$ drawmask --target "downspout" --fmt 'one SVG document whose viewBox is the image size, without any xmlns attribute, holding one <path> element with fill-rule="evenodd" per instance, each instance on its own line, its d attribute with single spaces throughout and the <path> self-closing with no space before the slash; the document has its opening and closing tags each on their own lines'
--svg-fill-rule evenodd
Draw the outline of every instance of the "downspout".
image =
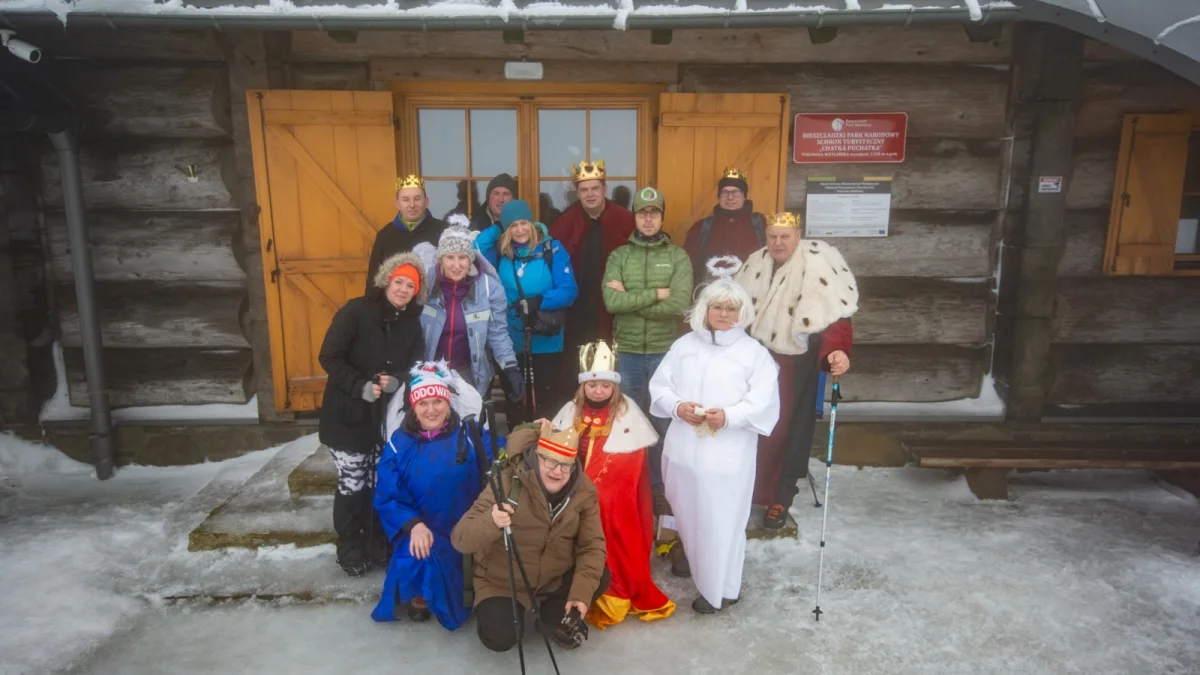
<svg viewBox="0 0 1200 675">
<path fill-rule="evenodd" d="M 86 222 L 78 148 L 78 139 L 75 129 L 68 125 L 57 131 L 48 131 L 48 135 L 58 154 L 76 295 L 90 407 L 92 461 L 100 481 L 112 477 L 114 465 L 112 425 L 103 360 L 101 335 L 94 294 L 94 277 L 89 239 Z"/>
</svg>

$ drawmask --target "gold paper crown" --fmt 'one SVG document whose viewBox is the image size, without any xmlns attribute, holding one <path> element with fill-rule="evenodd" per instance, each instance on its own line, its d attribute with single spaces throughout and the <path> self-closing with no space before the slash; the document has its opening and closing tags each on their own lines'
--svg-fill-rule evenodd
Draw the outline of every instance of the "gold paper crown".
<svg viewBox="0 0 1200 675">
<path fill-rule="evenodd" d="M 797 229 L 801 228 L 801 223 L 800 218 L 797 214 L 789 212 L 772 213 L 767 219 L 767 226 L 782 227 Z"/>
<path fill-rule="evenodd" d="M 733 168 L 727 167 L 722 175 L 722 179 L 728 178 L 748 182 L 748 175 L 743 171 L 737 168 Z"/>
<path fill-rule="evenodd" d="M 591 162 L 581 162 L 577 165 L 572 163 L 572 177 L 575 182 L 580 182 L 588 180 L 604 180 L 606 176 L 605 164 L 603 159 L 599 159 Z"/>
<path fill-rule="evenodd" d="M 580 368 L 581 376 L 588 375 L 610 375 L 616 373 L 616 355 L 602 339 L 584 344 L 579 347 L 580 357 Z M 601 379 L 595 377 L 585 379 Z"/>
<path fill-rule="evenodd" d="M 395 184 L 395 191 L 397 192 L 405 188 L 419 188 L 423 190 L 425 189 L 425 181 L 419 176 L 414 174 L 410 174 L 405 176 L 397 178 Z"/>
<path fill-rule="evenodd" d="M 576 458 L 579 436 L 573 425 L 562 431 L 555 431 L 549 421 L 543 421 L 536 447 L 536 451 L 542 455 L 559 462 L 569 462 Z"/>
</svg>

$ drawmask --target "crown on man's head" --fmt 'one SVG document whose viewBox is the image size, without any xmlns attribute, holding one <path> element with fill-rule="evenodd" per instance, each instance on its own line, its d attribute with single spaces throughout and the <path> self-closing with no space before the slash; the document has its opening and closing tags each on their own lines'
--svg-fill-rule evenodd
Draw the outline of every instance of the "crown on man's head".
<svg viewBox="0 0 1200 675">
<path fill-rule="evenodd" d="M 425 189 L 425 182 L 420 176 L 413 174 L 408 175 L 397 178 L 395 184 L 395 192 L 405 188 L 419 188 L 423 190 Z"/>
<path fill-rule="evenodd" d="M 772 214 L 767 217 L 767 226 L 782 227 L 797 229 L 801 228 L 801 222 L 800 218 L 797 214 L 786 211 Z"/>
<path fill-rule="evenodd" d="M 596 159 L 598 160 L 581 162 L 577 165 L 572 163 L 572 177 L 575 182 L 580 182 L 588 180 L 604 180 L 606 176 L 605 164 L 603 159 Z"/>
<path fill-rule="evenodd" d="M 748 182 L 748 175 L 740 169 L 736 168 L 727 167 L 722 175 L 722 179 L 734 179 Z"/>
</svg>

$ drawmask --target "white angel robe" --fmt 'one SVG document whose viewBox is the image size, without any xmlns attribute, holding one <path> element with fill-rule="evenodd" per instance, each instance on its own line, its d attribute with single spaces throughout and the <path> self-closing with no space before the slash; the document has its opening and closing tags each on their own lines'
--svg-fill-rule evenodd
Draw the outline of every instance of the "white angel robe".
<svg viewBox="0 0 1200 675">
<path fill-rule="evenodd" d="M 723 599 L 739 599 L 748 524 L 755 478 L 758 435 L 769 436 L 780 415 L 777 366 L 767 350 L 739 327 L 728 330 L 713 332 L 690 332 L 675 341 L 649 383 L 652 415 L 673 419 L 665 437 L 661 469 L 666 493 L 691 570 L 692 577 L 701 595 L 714 607 L 720 608 Z M 723 408 L 728 423 L 714 435 L 700 435 L 699 429 L 678 418 L 677 407 L 683 401 L 695 402 L 706 408 Z"/>
</svg>

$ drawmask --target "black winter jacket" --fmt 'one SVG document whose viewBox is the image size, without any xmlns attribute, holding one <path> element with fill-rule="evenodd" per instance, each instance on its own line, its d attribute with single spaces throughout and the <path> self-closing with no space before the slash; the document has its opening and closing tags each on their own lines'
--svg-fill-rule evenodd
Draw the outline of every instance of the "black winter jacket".
<svg viewBox="0 0 1200 675">
<path fill-rule="evenodd" d="M 383 261 L 395 254 L 412 250 L 418 243 L 427 242 L 436 247 L 440 238 L 446 227 L 444 222 L 433 217 L 427 208 L 424 218 L 411 233 L 396 219 L 378 231 L 370 255 L 365 294 L 369 298 L 382 298 L 382 291 L 375 286 L 375 277 Z"/>
<path fill-rule="evenodd" d="M 380 372 L 394 376 L 403 384 L 407 383 L 409 370 L 424 355 L 424 342 L 420 322 L 423 306 L 415 300 L 399 311 L 385 299 L 360 297 L 349 300 L 335 315 L 322 343 L 318 361 L 328 376 L 319 418 L 319 440 L 327 446 L 341 451 L 367 453 L 382 436 L 372 416 L 372 405 L 380 405 L 380 420 L 390 394 L 385 393 L 380 401 L 369 403 L 362 398 L 363 387 Z"/>
</svg>

